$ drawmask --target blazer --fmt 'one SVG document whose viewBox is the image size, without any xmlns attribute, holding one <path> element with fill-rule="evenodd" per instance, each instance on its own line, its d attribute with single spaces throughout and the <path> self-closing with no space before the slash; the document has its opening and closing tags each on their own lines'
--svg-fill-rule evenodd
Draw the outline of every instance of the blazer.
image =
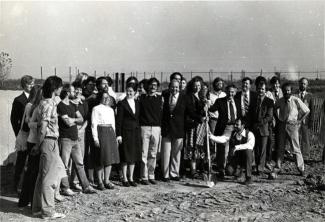
<svg viewBox="0 0 325 222">
<path fill-rule="evenodd" d="M 194 107 L 192 106 L 191 105 L 190 100 L 188 96 L 182 93 L 179 93 L 179 96 L 175 107 L 173 111 L 171 113 L 169 104 L 170 92 L 164 94 L 163 112 L 162 117 L 162 128 L 161 126 L 162 136 L 165 137 L 169 136 L 172 138 L 183 138 L 185 133 L 185 122 L 186 116 L 188 116 L 197 122 L 200 122 L 201 118 L 201 116 L 195 113 Z"/>
<path fill-rule="evenodd" d="M 259 132 L 259 135 L 264 136 L 269 136 L 270 132 L 270 124 L 272 123 L 273 117 L 273 112 L 274 104 L 273 100 L 265 96 L 262 102 L 260 109 L 258 110 L 257 106 L 257 102 L 258 98 L 254 102 L 254 108 L 253 106 L 254 114 L 252 120 L 252 124 L 254 132 Z"/>
<path fill-rule="evenodd" d="M 139 102 L 138 100 L 135 100 L 135 112 L 134 114 L 126 98 L 122 99 L 117 105 L 116 127 L 116 133 L 117 137 L 122 135 L 122 131 L 129 130 L 140 130 L 139 117 L 139 111 L 140 107 Z"/>
<path fill-rule="evenodd" d="M 257 93 L 251 90 L 250 89 L 249 99 L 250 103 L 248 108 L 248 112 L 246 116 L 247 120 L 247 125 L 248 129 L 251 129 L 252 127 L 252 119 L 254 115 L 254 107 L 256 106 L 257 98 Z M 240 104 L 241 108 L 243 104 L 241 104 L 241 97 L 243 92 L 241 91 L 235 95 L 235 98 L 239 100 Z M 242 116 L 242 113 L 241 114 Z"/>
<path fill-rule="evenodd" d="M 11 115 L 10 116 L 11 124 L 15 134 L 15 136 L 17 136 L 21 126 L 21 123 L 23 116 L 26 104 L 27 104 L 28 100 L 24 92 L 23 93 L 15 98 L 12 105 Z"/>
<path fill-rule="evenodd" d="M 312 93 L 306 92 L 306 93 L 303 99 L 301 97 L 300 92 L 296 92 L 298 93 L 293 95 L 301 99 L 307 106 L 310 110 L 310 112 L 307 116 L 306 119 L 304 119 L 302 123 L 303 125 L 307 125 L 310 129 L 311 128 L 313 124 L 314 108 L 314 101 Z"/>
<path fill-rule="evenodd" d="M 228 98 L 226 97 L 222 98 L 220 98 L 216 100 L 214 104 L 209 108 L 209 111 L 212 112 L 218 111 L 219 115 L 216 126 L 214 132 L 214 134 L 218 136 L 222 135 L 229 121 L 228 114 L 228 103 L 227 105 Z M 237 112 L 237 117 L 241 117 L 242 115 L 240 100 L 237 99 L 239 98 L 234 98 L 235 103 Z"/>
</svg>

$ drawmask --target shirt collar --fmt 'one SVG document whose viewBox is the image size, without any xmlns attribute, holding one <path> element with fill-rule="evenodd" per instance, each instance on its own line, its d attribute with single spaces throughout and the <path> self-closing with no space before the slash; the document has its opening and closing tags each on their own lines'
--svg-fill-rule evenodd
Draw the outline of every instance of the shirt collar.
<svg viewBox="0 0 325 222">
<path fill-rule="evenodd" d="M 246 129 L 243 129 L 243 130 L 240 135 L 244 137 L 246 137 Z"/>
<path fill-rule="evenodd" d="M 30 94 L 25 91 L 24 92 L 24 93 L 27 99 L 28 99 Z"/>
</svg>

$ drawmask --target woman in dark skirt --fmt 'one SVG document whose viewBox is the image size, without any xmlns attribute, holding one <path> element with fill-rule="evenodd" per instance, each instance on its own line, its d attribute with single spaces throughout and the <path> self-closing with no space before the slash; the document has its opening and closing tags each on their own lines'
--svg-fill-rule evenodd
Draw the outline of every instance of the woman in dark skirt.
<svg viewBox="0 0 325 222">
<path fill-rule="evenodd" d="M 137 91 L 137 85 L 134 83 L 128 83 L 126 86 L 126 98 L 119 102 L 117 106 L 117 112 L 116 127 L 117 139 L 120 144 L 120 153 L 121 161 L 123 176 L 123 185 L 127 187 L 131 185 L 132 186 L 137 186 L 133 179 L 133 175 L 134 171 L 135 163 L 141 161 L 141 138 L 139 120 L 139 102 L 135 98 L 135 94 Z M 127 170 L 129 167 L 129 180 L 127 174 Z"/>
<path fill-rule="evenodd" d="M 114 110 L 110 107 L 113 103 L 113 98 L 106 92 L 100 92 L 97 97 L 101 103 L 94 107 L 92 113 L 91 117 L 92 123 L 92 132 L 96 149 L 94 150 L 94 154 L 96 157 L 96 164 L 95 162 L 97 177 L 98 175 L 98 189 L 103 190 L 105 188 L 109 189 L 113 189 L 114 185 L 109 181 L 111 170 L 111 165 L 119 163 L 120 159 L 117 144 L 115 130 L 115 115 Z M 103 168 L 104 170 L 104 184 L 102 178 Z"/>
</svg>

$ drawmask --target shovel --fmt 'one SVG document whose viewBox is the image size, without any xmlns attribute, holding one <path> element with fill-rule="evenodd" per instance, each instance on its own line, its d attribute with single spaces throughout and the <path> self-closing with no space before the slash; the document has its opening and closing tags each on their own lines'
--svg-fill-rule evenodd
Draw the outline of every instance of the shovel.
<svg viewBox="0 0 325 222">
<path fill-rule="evenodd" d="M 208 188 L 212 188 L 215 184 L 212 178 L 211 168 L 211 161 L 210 148 L 209 131 L 208 116 L 208 112 L 206 112 L 206 119 L 205 123 L 206 127 L 206 144 L 207 150 L 208 168 L 208 174 L 206 175 L 204 175 L 204 180 Z"/>
</svg>

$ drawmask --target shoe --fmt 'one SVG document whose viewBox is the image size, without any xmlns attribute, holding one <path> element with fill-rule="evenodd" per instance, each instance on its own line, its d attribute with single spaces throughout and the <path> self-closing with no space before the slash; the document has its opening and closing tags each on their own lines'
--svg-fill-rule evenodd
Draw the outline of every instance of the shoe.
<svg viewBox="0 0 325 222">
<path fill-rule="evenodd" d="M 55 197 L 55 201 L 59 202 L 63 202 L 65 199 L 62 195 L 58 194 L 56 194 Z"/>
<path fill-rule="evenodd" d="M 171 180 L 176 181 L 180 181 L 180 179 L 177 175 L 176 177 L 171 177 Z"/>
<path fill-rule="evenodd" d="M 305 177 L 306 177 L 306 174 L 304 170 L 299 170 L 300 176 Z"/>
<path fill-rule="evenodd" d="M 82 191 L 82 187 L 78 184 L 72 184 L 71 183 L 70 188 L 77 191 Z"/>
<path fill-rule="evenodd" d="M 83 190 L 83 193 L 86 194 L 93 194 L 97 193 L 94 188 L 91 188 L 93 187 L 89 185 L 88 187 Z"/>
<path fill-rule="evenodd" d="M 105 190 L 104 184 L 103 183 L 99 183 L 97 187 L 97 189 L 102 191 Z"/>
<path fill-rule="evenodd" d="M 50 215 L 42 215 L 42 218 L 45 219 L 55 219 L 64 218 L 67 216 L 64 214 L 55 212 L 54 214 L 53 212 L 53 214 L 49 216 Z"/>
<path fill-rule="evenodd" d="M 65 189 L 61 191 L 61 194 L 67 196 L 73 196 L 77 193 L 73 192 L 70 188 L 66 189 Z"/>
<path fill-rule="evenodd" d="M 219 180 L 221 180 L 221 181 L 225 179 L 225 172 L 221 171 L 220 171 L 218 175 Z"/>
<path fill-rule="evenodd" d="M 38 216 L 42 215 L 42 211 L 36 211 L 38 212 L 33 212 L 32 215 L 34 216 Z"/>
<path fill-rule="evenodd" d="M 147 180 L 141 180 L 141 184 L 144 185 L 150 185 L 149 181 Z"/>
<path fill-rule="evenodd" d="M 96 187 L 96 183 L 95 185 L 94 181 L 89 180 L 89 184 L 93 187 Z"/>
<path fill-rule="evenodd" d="M 168 178 L 162 178 L 162 181 L 165 182 L 170 182 L 170 179 Z"/>
<path fill-rule="evenodd" d="M 252 184 L 252 179 L 249 177 L 247 177 L 244 183 L 246 185 L 248 185 Z"/>
<path fill-rule="evenodd" d="M 136 182 L 132 181 L 129 181 L 129 184 L 134 187 L 138 187 L 137 186 Z"/>
<path fill-rule="evenodd" d="M 158 183 L 153 179 L 149 179 L 149 183 L 153 184 L 151 185 L 156 185 Z"/>
<path fill-rule="evenodd" d="M 128 181 L 122 181 L 122 185 L 125 187 L 130 187 L 130 185 Z"/>
<path fill-rule="evenodd" d="M 112 183 L 108 182 L 109 183 L 104 184 L 105 188 L 108 189 L 114 189 L 114 185 Z"/>
</svg>

